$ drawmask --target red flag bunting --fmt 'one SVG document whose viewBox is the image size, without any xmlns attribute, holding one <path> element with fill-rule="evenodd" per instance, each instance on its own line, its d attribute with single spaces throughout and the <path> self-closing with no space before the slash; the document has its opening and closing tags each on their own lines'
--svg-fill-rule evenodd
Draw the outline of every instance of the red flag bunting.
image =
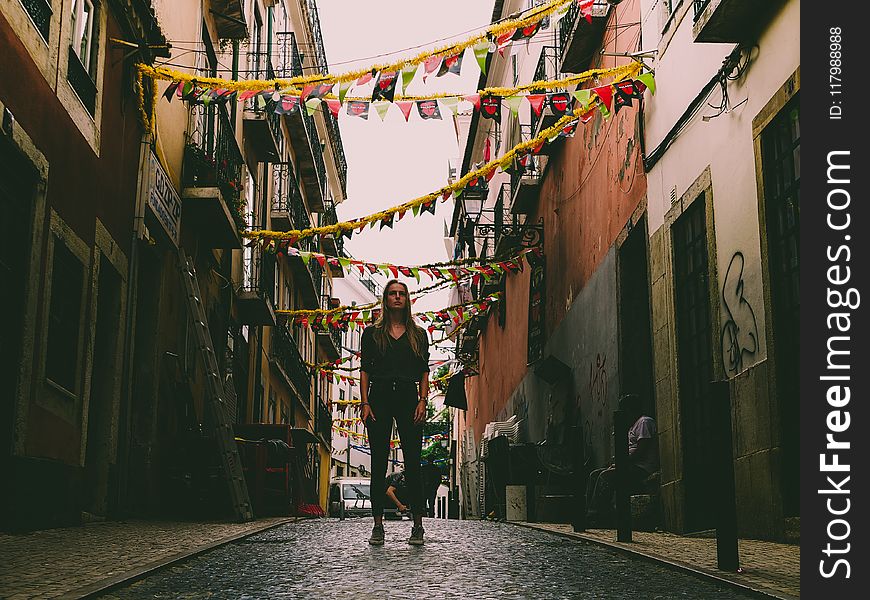
<svg viewBox="0 0 870 600">
<path fill-rule="evenodd" d="M 409 121 L 409 116 L 414 105 L 414 102 L 408 101 L 399 101 L 394 103 L 399 107 L 403 114 L 407 123 L 408 119 Z"/>
</svg>

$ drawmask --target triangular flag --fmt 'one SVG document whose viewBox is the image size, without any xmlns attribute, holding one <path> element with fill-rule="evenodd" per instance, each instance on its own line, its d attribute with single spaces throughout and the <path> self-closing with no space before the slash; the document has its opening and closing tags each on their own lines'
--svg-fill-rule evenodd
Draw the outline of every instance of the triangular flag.
<svg viewBox="0 0 870 600">
<path fill-rule="evenodd" d="M 611 106 L 612 102 L 613 92 L 613 88 L 609 85 L 598 87 L 591 89 L 601 100 L 603 105 L 609 110 Z"/>
<path fill-rule="evenodd" d="M 380 228 L 381 230 L 385 227 L 393 228 L 394 215 L 392 214 L 380 219 Z"/>
<path fill-rule="evenodd" d="M 481 103 L 481 96 L 478 94 L 467 95 L 463 96 L 463 99 L 473 104 L 475 110 L 479 110 Z"/>
<path fill-rule="evenodd" d="M 571 108 L 571 98 L 568 93 L 559 92 L 558 93 L 548 94 L 548 104 L 553 114 L 560 117 L 568 113 Z"/>
<path fill-rule="evenodd" d="M 488 96 L 481 99 L 480 106 L 480 114 L 485 118 L 492 119 L 498 122 L 501 118 L 500 107 L 501 109 L 501 98 L 497 96 Z"/>
<path fill-rule="evenodd" d="M 311 254 L 306 252 L 304 252 L 299 254 L 304 264 L 307 266 L 310 260 L 311 256 Z"/>
<path fill-rule="evenodd" d="M 461 51 L 460 53 L 455 55 L 444 57 L 437 74 L 436 77 L 440 77 L 448 73 L 459 75 L 461 70 L 462 59 L 464 55 Z"/>
<path fill-rule="evenodd" d="M 412 207 L 412 213 L 415 217 L 419 215 L 420 209 L 420 205 L 416 204 L 413 206 Z"/>
<path fill-rule="evenodd" d="M 510 96 L 503 99 L 515 116 L 518 116 L 518 111 L 521 104 L 523 100 L 523 96 Z"/>
<path fill-rule="evenodd" d="M 459 97 L 447 97 L 441 99 L 441 103 L 447 108 L 451 111 L 455 117 L 458 113 L 458 109 Z"/>
<path fill-rule="evenodd" d="M 394 103 L 399 107 L 403 114 L 407 123 L 411 110 L 414 105 L 414 102 L 408 101 L 399 101 Z"/>
<path fill-rule="evenodd" d="M 526 97 L 534 113 L 538 117 L 540 117 L 545 101 L 547 97 L 546 94 L 534 94 L 526 96 Z"/>
<path fill-rule="evenodd" d="M 424 69 L 423 82 L 425 83 L 427 76 L 438 69 L 443 58 L 439 55 L 428 57 L 424 62 Z"/>
<path fill-rule="evenodd" d="M 592 90 L 588 89 L 584 89 L 580 90 L 576 90 L 573 94 L 574 98 L 577 100 L 581 107 L 585 107 L 589 103 L 591 99 L 591 94 Z"/>
<path fill-rule="evenodd" d="M 350 101 L 346 103 L 346 111 L 348 115 L 361 118 L 367 121 L 370 103 L 365 101 Z"/>
<path fill-rule="evenodd" d="M 381 100 L 373 103 L 377 113 L 383 122 L 386 115 L 392 103 L 386 100 Z"/>
<path fill-rule="evenodd" d="M 305 101 L 306 110 L 309 115 L 313 115 L 318 109 L 321 103 L 321 98 L 311 98 Z"/>
<path fill-rule="evenodd" d="M 638 75 L 636 79 L 644 84 L 650 91 L 655 96 L 656 86 L 653 74 L 648 72 Z"/>
<path fill-rule="evenodd" d="M 329 99 L 325 101 L 332 116 L 337 119 L 339 111 L 341 107 L 341 102 L 336 99 Z"/>
<path fill-rule="evenodd" d="M 408 86 L 411 82 L 416 74 L 419 65 L 414 64 L 410 65 L 407 65 L 401 69 L 402 87 L 402 94 L 405 95 L 406 90 Z"/>
<path fill-rule="evenodd" d="M 170 103 L 172 98 L 180 84 L 181 83 L 177 81 L 172 81 L 166 89 L 163 95 Z"/>
<path fill-rule="evenodd" d="M 399 73 L 395 71 L 380 72 L 374 86 L 372 96 L 372 101 L 383 99 L 392 102 L 394 98 L 396 85 L 398 80 Z"/>
<path fill-rule="evenodd" d="M 369 82 L 374 78 L 374 74 L 372 72 L 368 72 L 363 75 L 357 79 L 356 84 L 358 86 L 364 85 Z"/>
<path fill-rule="evenodd" d="M 588 23 L 592 23 L 592 12 L 594 0 L 578 0 L 580 14 L 583 15 Z"/>
<path fill-rule="evenodd" d="M 485 40 L 473 46 L 473 51 L 478 65 L 481 71 L 485 75 L 486 73 L 486 66 L 490 45 L 488 41 Z"/>
<path fill-rule="evenodd" d="M 354 83 L 347 81 L 345 82 L 339 82 L 339 91 L 338 98 L 340 103 L 344 103 L 345 96 L 350 88 Z"/>
<path fill-rule="evenodd" d="M 419 114 L 422 119 L 427 120 L 432 119 L 441 120 L 442 118 L 439 106 L 437 100 L 432 99 L 430 100 L 421 100 L 416 102 Z"/>
</svg>

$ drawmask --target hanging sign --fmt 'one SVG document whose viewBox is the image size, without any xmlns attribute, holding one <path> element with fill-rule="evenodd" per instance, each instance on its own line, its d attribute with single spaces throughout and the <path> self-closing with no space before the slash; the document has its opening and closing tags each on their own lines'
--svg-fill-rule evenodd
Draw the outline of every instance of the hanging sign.
<svg viewBox="0 0 870 600">
<path fill-rule="evenodd" d="M 527 363 L 532 364 L 540 359 L 543 351 L 545 326 L 544 316 L 545 272 L 545 256 L 536 256 L 530 261 L 531 267 L 529 298 L 528 329 L 528 350 Z"/>
<path fill-rule="evenodd" d="M 145 196 L 148 210 L 147 214 L 151 216 L 150 220 L 157 221 L 171 242 L 177 247 L 179 242 L 181 211 L 181 200 L 172 183 L 153 151 L 148 151 L 148 160 Z"/>
</svg>

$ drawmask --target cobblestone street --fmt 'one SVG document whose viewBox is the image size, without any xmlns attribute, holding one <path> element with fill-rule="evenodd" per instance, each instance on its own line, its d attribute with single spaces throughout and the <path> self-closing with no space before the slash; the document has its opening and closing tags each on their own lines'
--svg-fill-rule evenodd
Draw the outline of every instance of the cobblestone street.
<svg viewBox="0 0 870 600">
<path fill-rule="evenodd" d="M 371 519 L 336 520 L 323 519 L 292 523 L 228 544 L 156 573 L 126 587 L 109 592 L 100 598 L 378 598 L 651 598 L 732 599 L 753 597 L 738 590 L 640 559 L 631 558 L 607 548 L 508 524 L 491 522 L 426 520 L 426 545 L 414 548 L 406 543 L 411 523 L 386 521 L 386 545 L 372 548 L 366 542 L 372 523 Z"/>
</svg>

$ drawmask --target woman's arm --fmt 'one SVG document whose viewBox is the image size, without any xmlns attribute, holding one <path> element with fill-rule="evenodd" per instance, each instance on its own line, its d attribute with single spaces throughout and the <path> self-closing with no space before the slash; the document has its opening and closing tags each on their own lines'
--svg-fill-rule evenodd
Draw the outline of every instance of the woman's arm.
<svg viewBox="0 0 870 600">
<path fill-rule="evenodd" d="M 414 417 L 414 422 L 418 424 L 426 420 L 426 412 L 429 390 L 429 374 L 426 370 L 422 375 L 419 385 L 419 396 Z"/>
<path fill-rule="evenodd" d="M 360 389 L 361 387 L 360 406 L 361 410 L 360 417 L 364 423 L 370 418 L 374 421 L 376 420 L 370 407 L 368 398 L 369 376 L 366 371 L 360 371 Z"/>
</svg>

